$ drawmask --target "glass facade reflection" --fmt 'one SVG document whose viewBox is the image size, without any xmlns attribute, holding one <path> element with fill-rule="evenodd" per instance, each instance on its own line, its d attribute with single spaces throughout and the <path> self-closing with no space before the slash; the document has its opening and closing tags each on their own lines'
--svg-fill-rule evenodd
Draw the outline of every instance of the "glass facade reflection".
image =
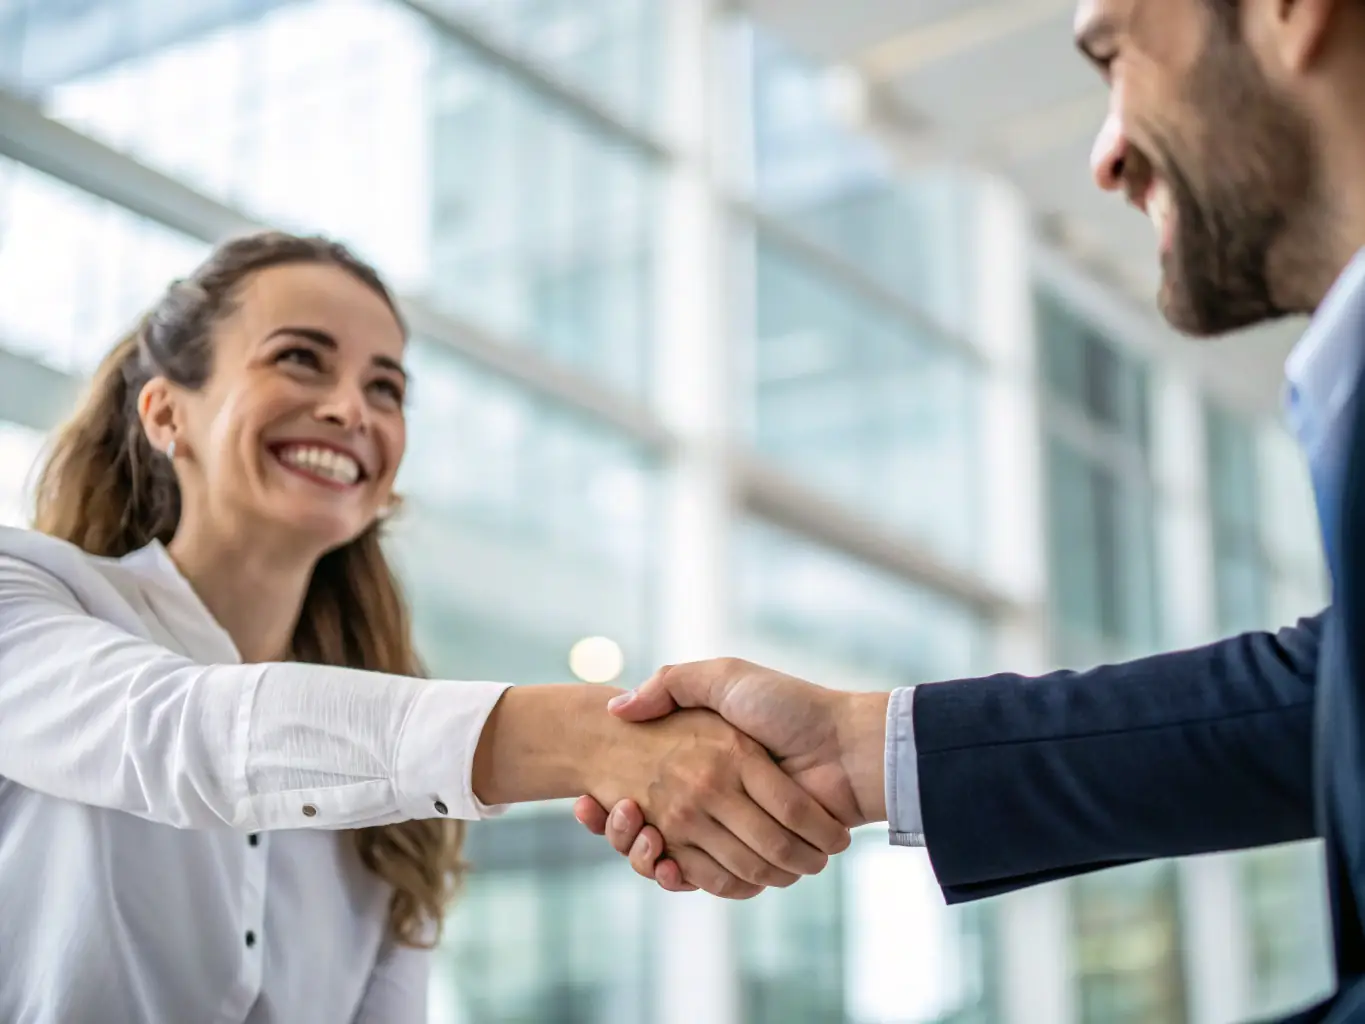
<svg viewBox="0 0 1365 1024">
<path fill-rule="evenodd" d="M 784 530 L 756 521 L 749 521 L 739 536 L 736 620 L 743 635 L 804 656 L 842 664 L 890 686 L 967 676 L 982 662 L 988 641 L 982 618 L 962 604 Z"/>
<path fill-rule="evenodd" d="M 623 885 L 617 855 L 581 829 L 568 815 L 518 815 L 472 829 L 468 853 L 476 869 L 467 893 L 448 922 L 448 955 L 439 963 L 433 982 L 433 1024 L 476 1021 L 482 1024 L 593 1024 L 597 1022 L 651 1019 L 650 964 L 657 951 L 651 939 L 656 894 L 643 883 Z"/>
<path fill-rule="evenodd" d="M 596 0 L 588 5 L 574 0 L 437 0 L 432 6 L 488 30 L 497 42 L 608 107 L 628 121 L 647 127 L 656 124 L 661 81 L 660 63 L 664 56 L 661 6 L 652 0 Z"/>
<path fill-rule="evenodd" d="M 397 289 L 634 392 L 645 387 L 651 251 L 651 169 L 644 157 L 455 38 L 443 34 L 401 4 L 374 0 L 306 0 L 269 5 L 253 4 L 209 31 L 168 32 L 146 4 L 125 28 L 132 40 L 166 39 L 155 45 L 109 45 L 107 56 L 60 80 L 37 72 L 26 80 L 51 115 L 263 221 L 298 230 L 325 230 L 385 267 Z"/>
<path fill-rule="evenodd" d="M 476 368 L 440 346 L 419 339 L 408 354 L 412 381 L 408 453 L 398 482 L 406 502 L 394 539 L 415 596 L 414 618 L 433 671 L 450 677 L 514 679 L 520 682 L 553 682 L 568 679 L 567 652 L 578 638 L 602 635 L 614 639 L 627 655 L 625 678 L 639 678 L 651 672 L 650 621 L 654 508 L 654 469 L 638 445 Z"/>
<path fill-rule="evenodd" d="M 1097 1024 L 1182 1024 L 1188 1019 L 1184 990 L 1177 877 L 1173 863 L 1161 862 L 1083 877 L 1070 884 L 1076 944 L 1080 1020 Z"/>
<path fill-rule="evenodd" d="M 1214 546 L 1218 617 L 1221 630 L 1229 633 L 1264 627 L 1269 619 L 1269 584 L 1257 499 L 1260 484 L 1255 434 L 1246 424 L 1215 406 L 1208 407 L 1206 418 L 1207 453 L 1210 475 L 1209 486 Z"/>
<path fill-rule="evenodd" d="M 976 561 L 979 532 L 977 421 L 978 369 L 970 357 L 949 347 L 943 339 L 864 295 L 760 234 L 756 244 L 753 348 L 751 358 L 753 439 L 759 452 L 805 482 L 893 530 L 901 531 L 966 565 Z"/>
<path fill-rule="evenodd" d="M 744 35 L 749 72 L 750 103 L 749 132 L 739 143 L 758 208 L 867 275 L 870 282 L 902 297 L 945 330 L 966 335 L 973 303 L 973 280 L 969 263 L 969 241 L 974 224 L 975 195 L 967 179 L 950 169 L 928 169 L 908 179 L 878 144 L 850 128 L 848 110 L 855 85 L 843 74 L 813 63 L 763 32 Z"/>
<path fill-rule="evenodd" d="M 87 374 L 173 278 L 188 272 L 208 251 L 209 246 L 15 162 L 0 158 L 0 337 L 4 349 L 62 372 Z"/>
<path fill-rule="evenodd" d="M 1047 437 L 1047 499 L 1056 653 L 1061 662 L 1080 666 L 1150 652 L 1159 645 L 1154 499 L 1151 479 L 1147 376 L 1143 366 L 1046 293 L 1038 298 L 1039 357 L 1046 400 L 1044 418 Z"/>
</svg>

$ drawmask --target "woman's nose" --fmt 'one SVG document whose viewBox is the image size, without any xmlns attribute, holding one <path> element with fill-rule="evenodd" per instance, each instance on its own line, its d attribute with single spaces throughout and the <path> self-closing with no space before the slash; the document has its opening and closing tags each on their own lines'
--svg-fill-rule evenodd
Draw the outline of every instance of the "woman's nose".
<svg viewBox="0 0 1365 1024">
<path fill-rule="evenodd" d="M 368 409 L 362 388 L 356 386 L 342 385 L 334 388 L 317 411 L 318 418 L 335 424 L 347 430 L 363 430 L 368 428 Z"/>
</svg>

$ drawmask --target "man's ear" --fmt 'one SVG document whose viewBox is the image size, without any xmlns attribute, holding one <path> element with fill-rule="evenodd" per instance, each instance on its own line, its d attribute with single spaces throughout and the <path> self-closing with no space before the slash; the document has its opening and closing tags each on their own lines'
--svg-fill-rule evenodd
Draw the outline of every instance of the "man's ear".
<svg viewBox="0 0 1365 1024">
<path fill-rule="evenodd" d="M 137 410 L 144 430 L 153 448 L 163 452 L 168 450 L 179 434 L 179 411 L 177 407 L 175 390 L 165 377 L 158 376 L 151 379 L 143 387 L 138 395 Z"/>
<path fill-rule="evenodd" d="M 1251 0 L 1242 13 L 1242 28 L 1255 49 L 1274 62 L 1279 72 L 1292 76 L 1309 71 L 1322 57 L 1330 36 L 1330 31 L 1341 15 L 1340 5 L 1354 0 Z"/>
</svg>

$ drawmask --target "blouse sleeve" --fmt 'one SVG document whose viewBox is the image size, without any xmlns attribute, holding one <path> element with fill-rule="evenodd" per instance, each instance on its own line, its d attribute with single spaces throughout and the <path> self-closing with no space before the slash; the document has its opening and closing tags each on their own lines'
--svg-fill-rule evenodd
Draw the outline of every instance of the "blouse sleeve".
<svg viewBox="0 0 1365 1024">
<path fill-rule="evenodd" d="M 90 611 L 61 578 L 30 560 L 0 555 L 0 775 L 25 787 L 71 801 L 126 811 L 146 819 L 185 828 L 228 826 L 251 831 L 288 828 L 352 828 L 429 817 L 480 818 L 499 812 L 478 802 L 471 785 L 472 759 L 484 722 L 506 688 L 502 683 L 434 681 L 302 663 L 200 665 Z"/>
</svg>

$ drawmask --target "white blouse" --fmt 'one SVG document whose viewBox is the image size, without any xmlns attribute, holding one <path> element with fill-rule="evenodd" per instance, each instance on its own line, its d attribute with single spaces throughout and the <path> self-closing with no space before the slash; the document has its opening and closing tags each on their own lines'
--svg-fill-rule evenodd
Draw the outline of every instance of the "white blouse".
<svg viewBox="0 0 1365 1024">
<path fill-rule="evenodd" d="M 471 766 L 477 739 L 505 684 L 419 680 L 302 664 L 241 664 L 240 655 L 158 543 L 118 560 L 90 557 L 71 545 L 28 531 L 0 528 L 0 1020 L 27 1024 L 197 1022 L 416 1022 L 424 1020 L 429 954 L 393 945 L 385 935 L 390 888 L 360 864 L 351 837 L 334 830 L 431 817 L 483 818 L 501 811 L 481 804 L 471 789 Z"/>
</svg>

